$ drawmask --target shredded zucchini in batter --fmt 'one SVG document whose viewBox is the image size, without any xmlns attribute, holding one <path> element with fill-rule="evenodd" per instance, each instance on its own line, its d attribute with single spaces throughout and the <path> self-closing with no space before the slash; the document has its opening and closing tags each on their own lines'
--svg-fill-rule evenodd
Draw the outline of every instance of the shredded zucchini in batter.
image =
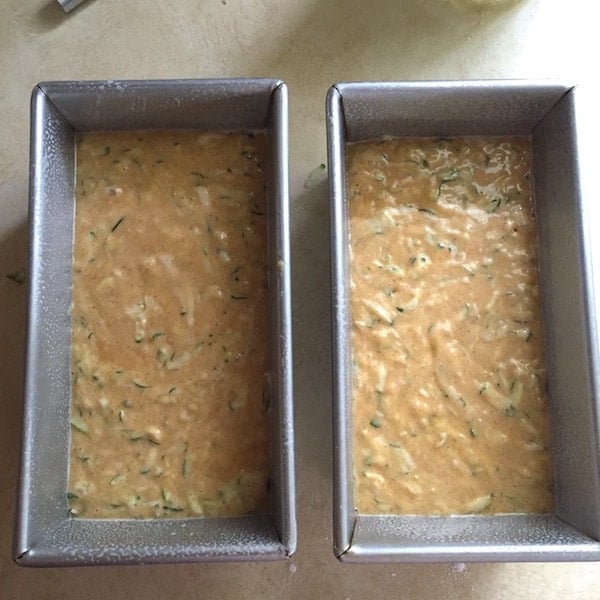
<svg viewBox="0 0 600 600">
<path fill-rule="evenodd" d="M 347 154 L 350 229 L 355 490 L 357 509 L 360 513 L 440 514 L 549 512 L 553 507 L 548 417 L 544 392 L 543 343 L 539 308 L 529 140 L 522 138 L 459 138 L 455 139 L 399 139 L 348 145 Z"/>
<path fill-rule="evenodd" d="M 205 134 L 189 132 L 119 132 L 83 135 L 77 145 L 77 181 L 72 303 L 72 364 L 71 459 L 68 495 L 71 516 L 90 518 L 138 518 L 241 515 L 266 509 L 268 462 L 267 412 L 266 203 L 263 164 L 266 146 L 264 134 Z"/>
</svg>

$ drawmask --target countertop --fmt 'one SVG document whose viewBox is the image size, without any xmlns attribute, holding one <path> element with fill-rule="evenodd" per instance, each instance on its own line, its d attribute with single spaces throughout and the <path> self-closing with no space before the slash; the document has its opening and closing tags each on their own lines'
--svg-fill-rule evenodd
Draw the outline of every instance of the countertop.
<svg viewBox="0 0 600 600">
<path fill-rule="evenodd" d="M 587 599 L 600 598 L 600 569 L 596 563 L 526 564 L 343 565 L 332 556 L 331 439 L 328 207 L 326 182 L 307 179 L 315 167 L 326 160 L 324 105 L 327 88 L 336 81 L 504 78 L 554 78 L 594 86 L 595 57 L 600 56 L 594 4 L 588 0 L 520 0 L 495 9 L 467 10 L 444 0 L 171 0 L 154 1 L 90 0 L 66 16 L 53 0 L 2 0 L 0 7 L 0 105 L 3 125 L 0 140 L 0 333 L 3 344 L 0 354 L 0 477 L 0 599 L 236 598 L 346 599 Z M 282 78 L 290 85 L 290 124 L 296 428 L 299 551 L 288 562 L 58 569 L 25 569 L 13 564 L 11 549 L 20 438 L 26 285 L 6 276 L 27 269 L 27 224 L 29 116 L 29 95 L 35 83 L 45 80 L 83 79 L 228 77 L 259 76 Z"/>
</svg>

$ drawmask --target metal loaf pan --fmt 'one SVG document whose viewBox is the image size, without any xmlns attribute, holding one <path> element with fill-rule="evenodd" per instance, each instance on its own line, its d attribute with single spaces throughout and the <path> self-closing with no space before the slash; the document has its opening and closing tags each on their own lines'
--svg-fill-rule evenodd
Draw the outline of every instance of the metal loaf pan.
<svg viewBox="0 0 600 600">
<path fill-rule="evenodd" d="M 596 308 L 592 281 L 590 216 L 595 193 L 591 165 L 585 162 L 593 141 L 581 120 L 589 106 L 579 89 L 561 83 L 505 81 L 366 83 L 337 84 L 330 89 L 327 101 L 328 150 L 332 224 L 333 395 L 334 405 L 334 551 L 340 560 L 349 562 L 536 561 L 600 560 L 600 494 L 598 396 L 599 377 Z M 392 136 L 502 135 L 523 134 L 532 137 L 539 252 L 539 267 L 554 472 L 555 514 L 544 515 L 453 516 L 443 517 L 357 515 L 353 498 L 351 353 L 348 263 L 348 203 L 345 186 L 345 147 L 346 143 Z"/>
<path fill-rule="evenodd" d="M 22 461 L 14 555 L 17 564 L 32 566 L 87 565 L 140 563 L 285 559 L 295 551 L 296 537 L 292 387 L 292 368 L 287 89 L 284 83 L 275 79 L 70 82 L 41 83 L 33 90 L 31 112 L 30 226 L 30 273 Z M 264 130 L 268 133 L 269 153 L 267 178 L 270 341 L 271 481 L 269 514 L 243 517 L 154 520 L 90 520 L 69 518 L 66 493 L 68 470 L 70 387 L 70 298 L 74 203 L 75 131 L 150 129 L 158 128 L 210 130 Z"/>
</svg>

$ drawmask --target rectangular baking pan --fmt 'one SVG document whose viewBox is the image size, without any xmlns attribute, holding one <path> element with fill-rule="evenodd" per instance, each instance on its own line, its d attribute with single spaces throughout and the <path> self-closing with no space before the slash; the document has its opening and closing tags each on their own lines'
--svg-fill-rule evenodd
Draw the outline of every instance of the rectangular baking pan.
<svg viewBox="0 0 600 600">
<path fill-rule="evenodd" d="M 334 553 L 343 562 L 569 561 L 600 560 L 600 468 L 598 390 L 598 336 L 590 254 L 592 202 L 596 199 L 590 164 L 586 163 L 593 140 L 583 122 L 589 108 L 588 97 L 572 86 L 555 82 L 517 81 L 452 81 L 397 83 L 348 83 L 333 85 L 327 97 L 327 127 L 331 213 L 334 446 Z M 428 136 L 503 135 L 530 135 L 533 147 L 533 174 L 539 249 L 539 268 L 554 473 L 555 514 L 541 515 L 457 516 L 442 517 L 357 515 L 353 496 L 351 347 L 348 263 L 348 204 L 345 185 L 345 144 L 390 136 Z"/>
<path fill-rule="evenodd" d="M 67 82 L 40 83 L 33 91 L 31 110 L 30 222 L 30 276 L 21 475 L 13 557 L 18 564 L 32 566 L 88 565 L 138 563 L 285 559 L 295 551 L 296 541 L 292 377 L 287 88 L 282 81 L 254 79 Z M 271 478 L 269 515 L 243 517 L 154 520 L 90 520 L 69 518 L 66 492 L 69 456 L 70 372 L 70 305 L 74 206 L 75 132 L 97 130 L 134 130 L 159 128 L 218 131 L 265 130 L 268 136 L 269 152 L 267 179 L 270 342 L 270 380 Z"/>
</svg>

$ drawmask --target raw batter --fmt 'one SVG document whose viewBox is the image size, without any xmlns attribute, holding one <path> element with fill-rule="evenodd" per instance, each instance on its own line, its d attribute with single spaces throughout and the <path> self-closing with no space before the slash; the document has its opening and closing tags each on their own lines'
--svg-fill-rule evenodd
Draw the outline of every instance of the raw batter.
<svg viewBox="0 0 600 600">
<path fill-rule="evenodd" d="M 71 515 L 88 518 L 132 518 L 241 515 L 266 509 L 268 462 L 267 412 L 267 357 L 265 180 L 262 168 L 267 143 L 263 134 L 204 134 L 189 132 L 86 133 L 78 142 L 75 235 L 72 304 L 72 428 L 69 497 Z"/>
<path fill-rule="evenodd" d="M 529 140 L 522 138 L 466 138 L 449 140 L 400 139 L 356 144 L 348 146 L 348 187 L 350 219 L 355 495 L 359 513 L 444 514 L 489 513 L 541 513 L 553 510 L 548 418 L 544 394 L 543 341 L 539 310 Z"/>
</svg>

